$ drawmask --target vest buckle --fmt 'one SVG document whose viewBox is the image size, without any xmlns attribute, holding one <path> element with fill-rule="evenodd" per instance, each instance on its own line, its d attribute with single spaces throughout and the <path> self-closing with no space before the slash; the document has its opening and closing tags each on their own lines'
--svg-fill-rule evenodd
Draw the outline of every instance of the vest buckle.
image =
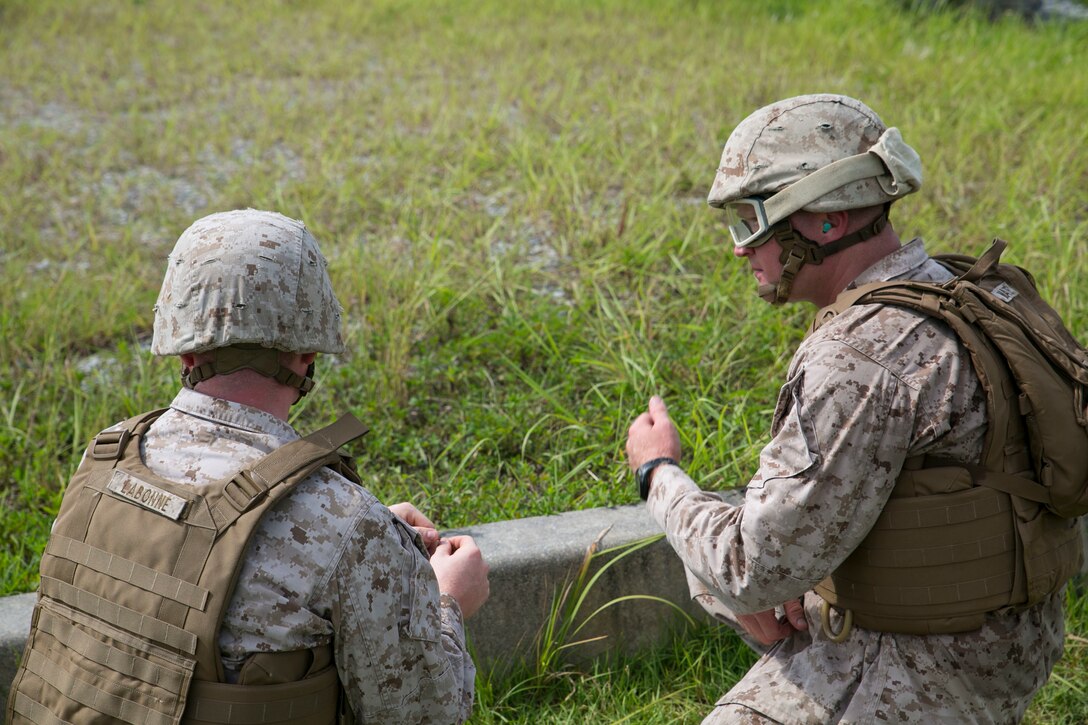
<svg viewBox="0 0 1088 725">
<path fill-rule="evenodd" d="M 255 480 L 243 470 L 235 474 L 223 490 L 224 497 L 229 501 L 233 508 L 240 513 L 245 512 L 257 498 L 266 492 L 267 488 Z"/>
<path fill-rule="evenodd" d="M 132 433 L 127 429 L 101 432 L 95 438 L 91 450 L 91 456 L 96 460 L 120 460 Z"/>
</svg>

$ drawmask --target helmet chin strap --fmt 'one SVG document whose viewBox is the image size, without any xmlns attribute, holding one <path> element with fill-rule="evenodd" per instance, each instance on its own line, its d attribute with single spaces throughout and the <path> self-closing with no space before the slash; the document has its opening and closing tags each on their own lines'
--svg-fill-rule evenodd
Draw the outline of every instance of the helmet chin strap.
<svg viewBox="0 0 1088 725">
<path fill-rule="evenodd" d="M 182 382 L 186 388 L 195 389 L 196 384 L 217 375 L 228 375 L 243 369 L 249 369 L 283 384 L 297 389 L 299 393 L 296 403 L 315 387 L 313 377 L 315 370 L 315 364 L 310 362 L 305 376 L 301 376 L 281 364 L 279 359 L 280 351 L 255 345 L 235 345 L 210 351 L 214 359 L 192 368 L 183 367 L 181 373 Z"/>
<path fill-rule="evenodd" d="M 881 214 L 865 227 L 825 245 L 819 243 L 802 235 L 793 228 L 788 218 L 774 225 L 771 232 L 782 249 L 780 260 L 783 266 L 778 284 L 760 284 L 757 291 L 764 300 L 776 305 L 781 305 L 789 300 L 795 278 L 805 264 L 819 265 L 828 257 L 856 244 L 867 240 L 881 232 L 888 223 L 888 213 L 890 204 L 886 204 Z"/>
</svg>

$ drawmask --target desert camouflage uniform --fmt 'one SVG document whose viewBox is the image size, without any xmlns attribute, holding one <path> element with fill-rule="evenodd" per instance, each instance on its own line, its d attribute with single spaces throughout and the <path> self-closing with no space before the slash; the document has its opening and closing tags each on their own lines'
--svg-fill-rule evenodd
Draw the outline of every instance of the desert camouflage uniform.
<svg viewBox="0 0 1088 725">
<path fill-rule="evenodd" d="M 981 452 L 986 423 L 985 398 L 966 353 L 949 329 L 927 317 L 897 308 L 869 305 L 851 307 L 805 340 L 795 354 L 775 412 L 771 442 L 761 452 L 759 470 L 748 485 L 743 506 L 732 507 L 700 488 L 676 466 L 662 466 L 655 474 L 648 504 L 682 561 L 721 604 L 737 613 L 757 613 L 803 596 L 809 630 L 796 633 L 769 649 L 742 680 L 721 699 L 705 723 L 1017 723 L 1061 654 L 1064 633 L 1060 593 L 1021 613 L 992 614 L 980 630 L 956 635 L 912 636 L 854 628 L 846 642 L 832 643 L 820 629 L 820 597 L 811 591 L 859 545 L 881 512 L 906 457 L 923 454 L 974 462 Z M 917 239 L 865 271 L 854 284 L 904 278 L 941 282 L 951 275 L 928 256 Z M 833 613 L 832 627 L 842 626 Z"/>
<path fill-rule="evenodd" d="M 334 642 L 336 666 L 357 720 L 366 723 L 451 723 L 466 720 L 472 707 L 475 667 L 466 649 L 464 627 L 459 607 L 451 597 L 440 594 L 433 570 L 414 542 L 414 530 L 390 512 L 371 493 L 324 468 L 307 479 L 263 516 L 247 551 L 236 588 L 218 638 L 229 680 L 251 653 L 301 650 Z M 287 423 L 262 411 L 183 388 L 146 437 L 143 452 L 146 465 L 157 475 L 177 482 L 199 484 L 218 479 L 299 437 Z"/>
</svg>

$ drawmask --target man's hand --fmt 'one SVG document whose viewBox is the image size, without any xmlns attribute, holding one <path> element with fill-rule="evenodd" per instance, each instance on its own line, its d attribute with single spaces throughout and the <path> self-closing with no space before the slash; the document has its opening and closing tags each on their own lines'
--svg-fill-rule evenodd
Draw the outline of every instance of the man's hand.
<svg viewBox="0 0 1088 725">
<path fill-rule="evenodd" d="M 440 535 L 435 526 L 430 520 L 410 503 L 406 502 L 401 502 L 388 507 L 390 511 L 402 519 L 416 530 L 420 535 L 429 554 L 433 555 L 440 539 Z"/>
<path fill-rule="evenodd" d="M 629 467 L 635 472 L 641 464 L 658 457 L 667 457 L 679 461 L 681 457 L 681 448 L 678 432 L 669 418 L 666 406 L 661 398 L 655 395 L 650 398 L 647 412 L 638 416 L 629 428 L 626 449 Z"/>
<path fill-rule="evenodd" d="M 475 614 L 489 596 L 488 566 L 479 549 L 470 536 L 456 536 L 440 541 L 430 560 L 439 584 L 440 591 L 453 597 L 458 602 L 465 620 Z"/>
<path fill-rule="evenodd" d="M 764 645 L 771 645 L 787 637 L 795 631 L 807 630 L 808 626 L 800 600 L 790 600 L 783 605 L 785 617 L 780 621 L 774 609 L 750 615 L 735 614 L 738 622 L 751 636 Z"/>
</svg>

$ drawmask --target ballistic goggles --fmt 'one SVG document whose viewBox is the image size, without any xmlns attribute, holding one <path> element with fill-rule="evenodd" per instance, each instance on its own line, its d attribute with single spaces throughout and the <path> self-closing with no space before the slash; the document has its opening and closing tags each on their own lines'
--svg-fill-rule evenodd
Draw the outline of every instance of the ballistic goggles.
<svg viewBox="0 0 1088 725">
<path fill-rule="evenodd" d="M 764 198 L 758 197 L 745 197 L 726 203 L 722 208 L 725 213 L 725 221 L 731 235 L 735 248 L 754 248 L 762 245 L 769 239 L 772 230 L 764 203 Z"/>
</svg>

